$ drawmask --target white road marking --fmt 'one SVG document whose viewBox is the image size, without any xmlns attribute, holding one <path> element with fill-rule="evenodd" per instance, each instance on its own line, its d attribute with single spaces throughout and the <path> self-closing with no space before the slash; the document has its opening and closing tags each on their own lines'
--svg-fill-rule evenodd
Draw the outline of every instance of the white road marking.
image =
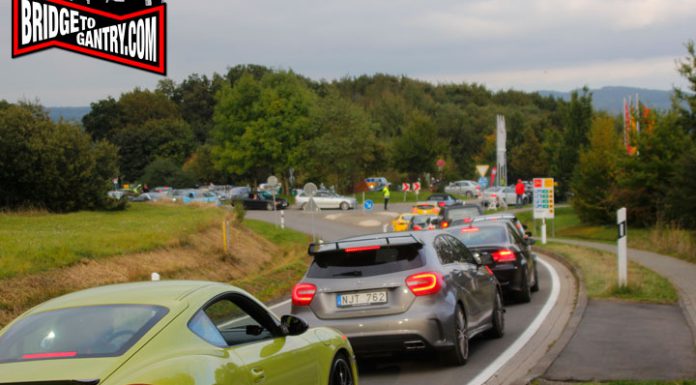
<svg viewBox="0 0 696 385">
<path fill-rule="evenodd" d="M 473 379 L 467 385 L 482 385 L 487 381 L 523 348 L 540 328 L 543 322 L 555 305 L 558 299 L 560 292 L 560 280 L 557 273 L 550 264 L 538 257 L 538 261 L 549 270 L 551 277 L 551 283 L 552 287 L 550 295 L 542 309 L 529 326 L 518 338 L 515 342 L 511 345 L 496 359 Z"/>
<path fill-rule="evenodd" d="M 289 299 L 284 301 L 269 307 L 269 309 L 273 309 L 286 305 L 291 302 L 291 299 Z"/>
</svg>

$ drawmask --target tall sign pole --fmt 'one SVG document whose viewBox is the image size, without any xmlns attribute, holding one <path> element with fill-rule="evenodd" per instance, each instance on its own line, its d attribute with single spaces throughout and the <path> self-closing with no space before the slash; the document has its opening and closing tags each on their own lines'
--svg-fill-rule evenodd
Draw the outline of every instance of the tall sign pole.
<svg viewBox="0 0 696 385">
<path fill-rule="evenodd" d="M 496 183 L 497 186 L 507 186 L 507 176 L 506 153 L 506 126 L 505 117 L 502 115 L 497 115 L 496 141 L 497 157 L 497 173 L 498 177 Z"/>
<path fill-rule="evenodd" d="M 623 287 L 627 286 L 627 231 L 626 212 L 626 208 L 620 208 L 617 212 L 618 238 L 617 253 L 618 260 L 617 262 L 618 272 L 618 283 L 619 287 Z"/>
</svg>

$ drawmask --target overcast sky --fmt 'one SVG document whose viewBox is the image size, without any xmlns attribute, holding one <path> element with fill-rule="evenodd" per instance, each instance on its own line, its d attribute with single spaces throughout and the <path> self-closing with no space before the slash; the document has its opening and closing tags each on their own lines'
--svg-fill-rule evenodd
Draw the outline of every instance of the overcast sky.
<svg viewBox="0 0 696 385">
<path fill-rule="evenodd" d="M 169 19 L 168 76 L 178 81 L 192 73 L 211 74 L 235 65 L 253 63 L 295 71 L 315 79 L 331 79 L 379 72 L 407 76 L 437 82 L 477 82 L 494 89 L 547 90 L 565 91 L 586 85 L 595 88 L 610 85 L 631 86 L 666 90 L 685 84 L 675 71 L 675 60 L 685 56 L 684 42 L 696 38 L 696 0 L 295 0 L 190 0 L 168 2 Z M 37 99 L 46 106 L 83 106 L 110 95 L 114 97 L 137 86 L 152 88 L 161 77 L 107 62 L 55 49 L 11 60 L 11 0 L 0 2 L 0 19 L 5 21 L 0 28 L 0 100 Z"/>
</svg>

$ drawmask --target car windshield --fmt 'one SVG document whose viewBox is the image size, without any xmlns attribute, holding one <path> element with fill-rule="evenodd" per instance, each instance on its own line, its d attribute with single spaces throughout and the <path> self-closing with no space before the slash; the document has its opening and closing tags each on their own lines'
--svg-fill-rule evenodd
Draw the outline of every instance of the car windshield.
<svg viewBox="0 0 696 385">
<path fill-rule="evenodd" d="M 505 228 L 497 226 L 492 226 L 490 227 L 468 227 L 460 229 L 457 232 L 458 237 L 466 246 L 471 247 L 496 244 L 504 244 L 508 243 L 508 236 Z"/>
<path fill-rule="evenodd" d="M 93 306 L 63 309 L 32 315 L 19 321 L 7 330 L 0 339 L 0 362 L 34 361 L 36 360 L 105 357 L 120 356 L 132 346 L 169 311 L 164 307 L 144 305 L 110 305 L 106 306 Z"/>
<path fill-rule="evenodd" d="M 411 220 L 412 223 L 414 224 L 421 225 L 428 224 L 432 217 L 431 216 L 423 215 L 417 215 L 419 216 L 414 216 Z"/>
<path fill-rule="evenodd" d="M 323 253 L 316 255 L 306 275 L 311 278 L 345 278 L 366 277 L 393 273 L 422 267 L 424 263 L 419 251 L 420 247 L 412 246 L 400 246 L 398 247 L 383 247 L 379 249 L 354 252 L 346 252 L 345 250 Z"/>
</svg>

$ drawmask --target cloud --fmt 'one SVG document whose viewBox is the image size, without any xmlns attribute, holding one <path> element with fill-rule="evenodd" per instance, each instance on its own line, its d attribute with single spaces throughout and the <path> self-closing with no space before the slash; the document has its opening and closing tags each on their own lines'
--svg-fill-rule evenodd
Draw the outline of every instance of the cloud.
<svg viewBox="0 0 696 385">
<path fill-rule="evenodd" d="M 672 86 L 683 86 L 683 80 L 676 74 L 674 57 L 656 57 L 638 60 L 626 59 L 601 62 L 596 62 L 560 67 L 546 67 L 465 73 L 433 74 L 416 75 L 421 79 L 434 82 L 474 82 L 483 84 L 494 89 L 507 89 L 512 88 L 531 91 L 540 90 L 570 90 L 586 85 L 593 89 L 608 85 L 622 85 L 629 84 L 637 87 L 661 89 L 668 89 Z"/>
<path fill-rule="evenodd" d="M 370 74 L 379 72 L 451 82 L 460 81 L 484 82 L 492 87 L 530 89 L 566 89 L 588 84 L 592 86 L 613 85 L 642 86 L 666 89 L 679 80 L 672 61 L 685 55 L 683 43 L 694 36 L 693 22 L 696 18 L 696 0 L 364 0 L 265 0 L 253 1 L 231 0 L 206 0 L 205 2 L 171 1 L 168 6 L 168 40 L 169 76 L 179 81 L 191 73 L 224 72 L 228 66 L 251 63 L 293 70 L 314 78 L 336 79 L 346 75 Z M 135 87 L 153 87 L 161 77 L 86 57 L 56 50 L 50 50 L 14 60 L 10 58 L 10 28 L 0 28 L 0 99 L 15 100 L 20 97 L 39 98 L 47 105 L 84 105 L 109 95 L 115 96 Z M 0 2 L 0 19 L 10 20 L 10 1 Z"/>
</svg>

